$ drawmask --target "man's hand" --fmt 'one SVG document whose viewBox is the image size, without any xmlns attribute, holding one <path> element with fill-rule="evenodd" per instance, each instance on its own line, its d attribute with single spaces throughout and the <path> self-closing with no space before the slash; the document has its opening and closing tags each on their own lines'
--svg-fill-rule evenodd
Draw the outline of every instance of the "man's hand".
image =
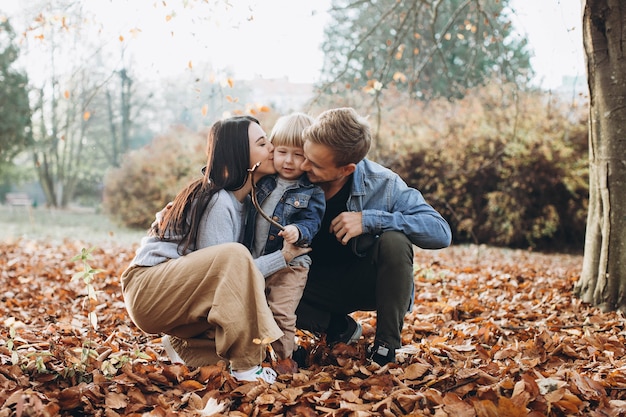
<svg viewBox="0 0 626 417">
<path fill-rule="evenodd" d="M 363 234 L 362 219 L 362 212 L 343 212 L 331 221 L 330 232 L 334 234 L 339 242 L 346 245 L 350 239 Z"/>
<path fill-rule="evenodd" d="M 292 225 L 286 225 L 283 230 L 278 233 L 278 235 L 283 237 L 285 241 L 291 244 L 295 244 L 299 239 L 300 235 L 299 229 L 296 226 Z"/>
</svg>

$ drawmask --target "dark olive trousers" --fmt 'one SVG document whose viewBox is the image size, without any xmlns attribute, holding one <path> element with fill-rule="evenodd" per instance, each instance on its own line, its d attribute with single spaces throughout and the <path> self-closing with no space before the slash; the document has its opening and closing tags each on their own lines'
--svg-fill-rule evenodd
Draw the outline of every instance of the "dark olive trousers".
<svg viewBox="0 0 626 417">
<path fill-rule="evenodd" d="M 355 311 L 377 311 L 376 340 L 384 342 L 390 347 L 398 349 L 401 345 L 401 333 L 404 317 L 411 303 L 414 292 L 413 269 L 413 247 L 407 236 L 400 232 L 391 231 L 383 233 L 366 253 L 364 257 L 351 259 L 345 264 L 329 266 L 313 263 L 310 269 L 306 286 L 302 298 L 296 311 L 298 328 L 308 330 L 315 333 L 327 333 L 329 328 L 336 327 L 336 322 L 345 322 L 345 315 Z"/>
</svg>

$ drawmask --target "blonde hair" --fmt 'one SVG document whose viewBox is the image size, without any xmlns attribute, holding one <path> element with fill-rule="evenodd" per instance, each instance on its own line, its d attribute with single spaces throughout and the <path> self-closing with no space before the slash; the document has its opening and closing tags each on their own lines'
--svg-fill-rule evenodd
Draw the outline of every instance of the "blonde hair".
<svg viewBox="0 0 626 417">
<path fill-rule="evenodd" d="M 303 113 L 296 112 L 285 116 L 280 117 L 276 122 L 270 134 L 269 139 L 274 146 L 285 146 L 302 148 L 304 143 L 302 133 L 304 129 L 312 125 L 314 121 L 313 117 Z"/>
<path fill-rule="evenodd" d="M 351 163 L 357 163 L 364 159 L 369 151 L 371 144 L 371 138 L 370 125 L 366 118 L 359 115 L 353 108 L 346 107 L 327 110 L 320 114 L 312 125 L 303 131 L 303 139 L 313 143 L 327 146 L 333 153 L 333 157 L 335 164 L 339 167 L 347 165 Z"/>
</svg>

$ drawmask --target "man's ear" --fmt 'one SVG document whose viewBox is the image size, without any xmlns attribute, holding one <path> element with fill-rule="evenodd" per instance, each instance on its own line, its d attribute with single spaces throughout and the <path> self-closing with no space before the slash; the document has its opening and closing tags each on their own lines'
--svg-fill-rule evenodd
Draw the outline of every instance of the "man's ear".
<svg viewBox="0 0 626 417">
<path fill-rule="evenodd" d="M 344 166 L 343 166 L 339 169 L 341 169 L 344 176 L 348 176 L 352 174 L 356 169 L 356 164 L 352 163 L 349 164 Z"/>
</svg>

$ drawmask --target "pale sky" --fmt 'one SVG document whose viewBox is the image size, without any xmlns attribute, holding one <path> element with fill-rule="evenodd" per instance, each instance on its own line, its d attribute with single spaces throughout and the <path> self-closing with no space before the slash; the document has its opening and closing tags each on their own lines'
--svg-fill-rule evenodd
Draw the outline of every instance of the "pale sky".
<svg viewBox="0 0 626 417">
<path fill-rule="evenodd" d="M 196 62 L 206 57 L 219 67 L 231 66 L 240 78 L 252 78 L 257 75 L 266 78 L 288 77 L 291 81 L 315 82 L 322 66 L 323 55 L 320 48 L 323 37 L 323 30 L 328 21 L 326 12 L 331 0 L 239 0 L 228 14 L 229 20 L 219 20 L 210 32 L 214 40 L 194 38 L 187 42 L 179 42 L 185 32 L 181 30 L 169 38 L 174 54 L 170 56 L 160 56 L 161 64 L 155 64 L 156 68 L 164 69 L 178 61 L 177 67 L 185 66 L 190 59 Z M 554 88 L 560 85 L 564 75 L 585 77 L 582 43 L 581 6 L 579 0 L 511 0 L 511 6 L 517 11 L 513 21 L 520 33 L 526 34 L 534 51 L 531 62 L 537 73 L 536 84 L 545 88 Z M 157 26 L 162 34 L 162 23 L 157 19 Z M 184 20 L 184 16 L 178 16 L 174 19 Z M 208 28 L 210 22 L 204 21 Z"/>
<path fill-rule="evenodd" d="M 516 11 L 516 15 L 513 21 L 519 32 L 527 35 L 530 45 L 534 50 L 534 56 L 530 61 L 537 74 L 536 83 L 545 88 L 559 87 L 563 76 L 579 77 L 585 80 L 586 74 L 584 60 L 584 53 L 582 35 L 581 0 L 511 0 L 511 5 Z"/>
<path fill-rule="evenodd" d="M 131 45 L 132 54 L 147 74 L 168 75 L 183 73 L 189 66 L 209 62 L 218 70 L 229 68 L 235 71 L 235 77 L 248 79 L 257 76 L 268 78 L 286 77 L 295 82 L 313 82 L 318 79 L 323 57 L 320 47 L 323 37 L 323 30 L 328 21 L 326 12 L 331 0 L 225 0 L 211 1 L 212 7 L 199 0 L 190 0 L 191 7 L 182 7 L 182 0 L 159 1 L 141 0 L 90 0 L 84 4 L 96 11 L 103 24 L 101 35 L 111 39 L 111 43 L 119 42 L 120 35 Z M 538 75 L 535 83 L 545 88 L 556 88 L 564 75 L 585 77 L 582 43 L 580 0 L 511 0 L 511 5 L 516 11 L 514 24 L 520 32 L 527 35 L 535 54 L 531 62 Z M 0 12 L 17 10 L 24 4 L 24 0 L 0 0 Z"/>
</svg>

